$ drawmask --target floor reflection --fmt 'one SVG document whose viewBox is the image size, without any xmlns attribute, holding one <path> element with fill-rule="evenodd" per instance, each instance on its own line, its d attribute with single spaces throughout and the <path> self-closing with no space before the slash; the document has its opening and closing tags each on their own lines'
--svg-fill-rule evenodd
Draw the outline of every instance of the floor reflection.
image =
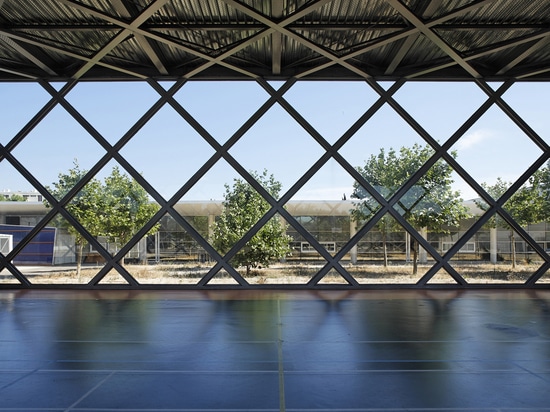
<svg viewBox="0 0 550 412">
<path fill-rule="evenodd" d="M 549 410 L 550 396 L 550 291 L 463 291 L 358 291 L 246 292 L 224 291 L 193 292 L 67 291 L 0 291 L 0 411 L 17 410 L 136 410 L 207 411 L 252 410 L 265 411 L 450 409 L 455 410 Z"/>
</svg>

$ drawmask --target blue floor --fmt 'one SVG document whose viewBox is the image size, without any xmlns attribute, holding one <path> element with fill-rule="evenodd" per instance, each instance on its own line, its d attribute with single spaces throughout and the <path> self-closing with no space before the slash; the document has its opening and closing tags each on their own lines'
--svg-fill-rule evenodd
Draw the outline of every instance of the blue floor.
<svg viewBox="0 0 550 412">
<path fill-rule="evenodd" d="M 0 291 L 0 411 L 386 411 L 550 411 L 550 291 L 322 291 L 170 292 L 86 291 L 5 291 Z"/>
</svg>

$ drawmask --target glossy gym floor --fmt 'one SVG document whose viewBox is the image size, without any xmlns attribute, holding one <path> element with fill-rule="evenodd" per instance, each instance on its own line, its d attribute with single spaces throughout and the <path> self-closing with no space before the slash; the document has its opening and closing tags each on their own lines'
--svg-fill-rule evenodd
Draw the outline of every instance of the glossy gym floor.
<svg viewBox="0 0 550 412">
<path fill-rule="evenodd" d="M 282 291 L 141 291 L 32 291 L 0 290 L 0 411 L 407 411 L 550 411 L 550 290 L 514 290 Z"/>
</svg>

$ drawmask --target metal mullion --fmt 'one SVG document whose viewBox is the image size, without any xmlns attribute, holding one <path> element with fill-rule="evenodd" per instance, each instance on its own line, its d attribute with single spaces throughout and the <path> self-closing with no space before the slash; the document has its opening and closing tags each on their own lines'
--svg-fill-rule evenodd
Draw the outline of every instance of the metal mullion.
<svg viewBox="0 0 550 412">
<path fill-rule="evenodd" d="M 279 102 L 292 117 L 325 149 L 325 153 L 287 193 L 284 197 L 289 199 L 298 190 L 332 157 L 349 173 L 353 176 L 355 175 L 357 181 L 382 205 L 386 202 L 377 191 L 339 154 L 339 150 L 387 101 L 387 96 L 381 96 L 344 134 L 334 145 L 330 145 L 287 101 L 283 99 Z M 338 254 L 334 256 L 330 255 L 308 231 L 296 222 L 299 226 L 301 230 L 297 229 L 323 256 L 328 262 L 322 270 L 310 280 L 310 283 L 316 283 L 333 267 L 349 282 L 352 284 L 356 283 L 355 279 L 344 269 L 340 265 L 339 261 L 343 255 Z M 398 82 L 391 87 L 389 94 L 395 93 L 402 86 L 403 82 Z M 351 240 L 346 243 L 345 249 L 353 247 Z M 316 242 L 312 243 L 308 239 L 309 236 Z M 330 258 L 325 257 L 322 252 L 327 253 Z M 373 216 L 374 222 L 378 220 Z M 304 236 L 305 231 L 308 236 Z"/>
<path fill-rule="evenodd" d="M 250 117 L 224 145 L 220 145 L 180 104 L 174 99 L 173 95 L 167 98 L 168 103 L 214 148 L 216 152 L 198 172 L 194 174 L 180 190 L 170 199 L 169 204 L 173 204 L 183 196 L 193 185 L 197 183 L 212 166 L 222 157 L 242 175 L 245 179 L 248 174 L 232 156 L 228 154 L 228 149 L 234 145 L 250 127 L 258 121 L 276 102 L 276 97 L 272 96 Z M 276 93 L 283 93 L 290 88 L 294 81 L 289 81 Z M 167 94 L 154 85 L 152 86 L 162 95 Z M 257 190 L 259 184 L 253 179 L 255 183 L 251 185 Z M 231 273 L 234 278 L 239 272 Z M 235 279 L 242 284 L 243 279 Z M 200 234 L 195 234 L 204 240 Z M 212 275 L 205 283 L 213 277 Z M 217 268 L 217 264 L 213 270 Z"/>
<path fill-rule="evenodd" d="M 500 206 L 495 203 L 490 196 L 481 186 L 476 183 L 480 190 L 483 199 L 488 201 L 490 208 L 486 212 L 491 212 L 491 217 L 496 214 L 498 214 L 505 218 L 500 212 L 504 211 L 505 214 L 512 220 L 514 224 L 509 226 L 521 228 L 514 219 L 512 219 L 503 207 L 504 203 Z M 468 231 L 448 250 L 444 257 L 448 256 L 448 260 L 457 253 L 462 246 L 475 234 L 475 232 L 468 236 L 465 235 L 470 231 Z M 545 156 L 538 159 L 518 180 L 518 182 L 523 182 L 518 186 L 520 187 L 530 175 L 546 162 L 546 156 Z M 522 236 L 526 242 L 530 244 L 530 242 Z M 509 197 L 510 197 L 516 192 L 514 191 Z M 505 219 L 509 225 L 510 224 L 507 219 Z M 525 234 L 529 235 L 525 231 Z"/>
<path fill-rule="evenodd" d="M 176 222 L 177 222 L 202 246 L 209 255 L 215 258 L 217 262 L 215 266 L 199 281 L 198 285 L 205 284 L 223 267 L 240 285 L 248 285 L 248 282 L 242 278 L 238 272 L 234 268 L 224 261 L 222 256 L 211 246 L 186 219 L 174 210 L 172 206 L 165 206 L 167 207 L 158 212 L 160 213 L 164 210 L 172 216 Z"/>
<path fill-rule="evenodd" d="M 22 287 L 26 287 L 27 288 L 32 287 L 33 284 L 28 279 L 25 275 L 23 275 L 11 261 L 6 258 L 3 257 L 0 261 L 0 271 L 5 268 L 20 282 Z M 6 260 L 5 262 L 3 261 Z"/>
<path fill-rule="evenodd" d="M 393 205 L 413 187 L 416 182 L 440 159 L 447 161 L 446 156 L 453 158 L 448 153 L 445 146 L 440 145 L 407 111 L 390 96 L 387 96 L 387 102 L 413 129 L 417 133 L 434 149 L 435 153 L 394 195 L 392 199 L 398 199 L 394 202 L 389 202 Z M 422 236 L 416 236 L 417 230 L 411 227 L 415 232 L 409 232 L 434 258 L 445 266 L 447 270 L 455 273 L 450 273 L 452 277 L 460 283 L 466 282 L 453 268 L 448 265 L 448 261 L 445 257 L 440 255 Z M 402 224 L 407 220 L 398 213 L 394 214 L 393 211 L 396 210 L 392 207 L 389 213 Z M 379 85 L 371 81 L 367 81 L 375 90 L 382 95 L 386 93 Z M 478 110 L 478 119 L 490 106 L 489 104 L 485 111 Z M 469 120 L 473 123 L 478 120 L 473 115 Z M 454 133 L 457 140 L 464 132 L 460 134 Z M 449 147 L 452 139 L 450 139 L 446 142 Z M 464 125 L 459 130 L 465 127 Z"/>
<path fill-rule="evenodd" d="M 330 151 L 332 147 L 301 115 L 295 108 L 282 97 L 282 92 L 276 100 L 287 112 L 295 120 L 315 139 L 326 151 L 321 157 L 279 200 L 275 206 L 279 209 L 279 213 L 284 216 L 287 221 L 292 224 L 301 235 L 328 261 L 333 261 L 334 259 L 306 229 L 296 221 L 294 217 L 287 212 L 281 205 L 286 204 L 290 199 L 309 179 L 315 175 L 326 162 L 330 159 L 331 155 Z M 266 81 L 259 81 L 266 91 L 275 97 L 276 92 Z"/>
<path fill-rule="evenodd" d="M 547 261 L 541 265 L 538 270 L 529 277 L 524 284 L 525 286 L 534 287 L 539 286 L 535 284 L 542 276 L 546 274 L 549 269 L 550 271 L 550 262 Z"/>
<path fill-rule="evenodd" d="M 150 107 L 147 111 L 119 140 L 116 144 L 107 149 L 108 153 L 94 167 L 104 167 L 111 158 L 119 163 L 147 192 L 150 195 L 160 204 L 166 204 L 165 200 L 160 195 L 134 168 L 120 153 L 120 149 L 153 117 L 154 117 L 172 95 L 179 90 L 185 82 L 183 79 L 177 82 Z M 153 223 L 153 218 L 152 218 L 126 243 L 116 255 L 109 259 L 113 263 L 113 267 L 131 284 L 139 284 L 117 261 L 123 258 L 131 249 L 157 222 Z M 107 269 L 100 271 L 89 283 L 96 284 L 108 273 Z"/>
<path fill-rule="evenodd" d="M 33 239 L 38 233 L 41 230 L 59 213 L 66 219 L 95 247 L 96 247 L 104 257 L 106 256 L 100 251 L 104 249 L 89 233 L 64 207 L 80 189 L 78 183 L 59 201 L 52 196 L 30 172 L 29 172 L 8 152 L 8 160 L 15 165 L 18 165 L 18 169 L 23 175 L 44 197 L 48 201 L 52 207 L 51 211 L 36 225 L 14 249 L 17 253 Z"/>
<path fill-rule="evenodd" d="M 174 203 L 205 175 L 205 173 L 221 158 L 223 158 L 262 195 L 265 200 L 273 206 L 273 200 L 269 201 L 268 194 L 258 182 L 250 176 L 246 170 L 228 153 L 229 148 L 233 146 L 244 134 L 247 131 L 276 103 L 276 96 L 271 96 L 234 134 L 223 146 L 221 145 L 172 97 L 169 100 L 169 104 L 217 151 L 215 153 L 199 171 L 170 199 L 170 203 Z M 246 232 L 248 233 L 230 250 L 224 259 L 226 262 L 228 256 L 230 257 L 238 251 L 240 243 L 248 241 L 255 233 Z M 292 85 L 295 80 L 291 80 L 275 93 L 275 95 L 285 93 Z M 197 233 L 198 236 L 203 237 Z"/>
<path fill-rule="evenodd" d="M 139 282 L 121 265 L 113 260 L 112 260 L 105 265 L 89 282 L 88 285 L 93 286 L 97 286 L 101 280 L 103 280 L 108 273 L 113 269 L 117 271 L 119 275 L 127 281 L 130 286 L 139 286 Z"/>
<path fill-rule="evenodd" d="M 170 202 L 179 200 L 191 187 L 195 185 L 218 160 L 226 153 L 276 102 L 276 97 L 271 96 L 222 146 L 215 138 L 214 139 L 200 123 L 195 120 L 193 116 L 186 111 L 173 97 L 167 99 L 167 103 L 171 105 L 182 118 L 192 126 L 207 143 L 211 145 L 215 152 L 212 156 L 199 171 L 192 176 L 187 182 L 170 200 Z M 291 87 L 294 81 L 290 80 L 277 91 L 277 93 L 284 93 Z"/>
<path fill-rule="evenodd" d="M 58 95 L 56 100 L 79 122 L 97 142 L 105 148 L 107 152 L 94 166 L 73 188 L 59 203 L 61 205 L 67 204 L 91 179 L 94 176 L 113 158 L 129 167 L 131 165 L 120 155 L 119 151 L 143 126 L 148 121 L 164 106 L 165 102 L 163 96 L 158 100 L 151 107 L 130 129 L 114 146 L 111 146 L 103 137 L 100 133 L 96 131 L 78 111 L 63 98 Z M 116 261 L 120 253 L 113 257 L 106 251 L 101 255 L 131 284 L 137 284 L 134 278 L 121 266 Z M 140 183 L 152 188 L 132 167 L 129 171 L 133 177 L 139 179 Z M 181 87 L 181 81 L 173 85 L 170 90 L 174 93 Z M 100 275 L 103 270 L 89 283 L 96 283 L 104 277 Z M 104 249 L 99 243 L 91 242 L 100 251 Z M 73 225 L 88 239 L 89 232 L 83 233 L 79 227 L 75 226 L 73 221 Z M 51 93 L 55 93 L 54 89 L 45 87 Z M 153 190 L 153 195 L 158 198 L 157 192 Z M 61 212 L 66 218 L 65 214 Z"/>
</svg>

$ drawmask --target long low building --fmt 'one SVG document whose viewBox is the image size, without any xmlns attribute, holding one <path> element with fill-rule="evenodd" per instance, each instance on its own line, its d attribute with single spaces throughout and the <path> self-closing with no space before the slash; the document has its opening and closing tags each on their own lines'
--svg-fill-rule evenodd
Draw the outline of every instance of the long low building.
<svg viewBox="0 0 550 412">
<path fill-rule="evenodd" d="M 284 207 L 329 253 L 334 253 L 342 248 L 356 232 L 355 222 L 349 217 L 354 205 L 353 200 L 335 201 L 291 201 Z M 128 256 L 134 259 L 157 261 L 175 259 L 201 261 L 209 258 L 198 242 L 178 224 L 172 216 L 166 215 L 161 220 L 160 229 L 156 234 L 145 239 Z M 347 258 L 353 263 L 380 259 L 384 245 L 389 256 L 396 261 L 410 259 L 410 236 L 404 231 L 393 231 L 385 235 L 385 242 L 380 233 L 374 228 L 364 236 L 350 251 Z M 10 233 L 18 233 L 20 238 L 41 221 L 48 211 L 42 202 L 22 201 L 0 201 L 0 233 L 4 238 L 3 255 L 8 253 Z M 509 259 L 512 249 L 509 230 L 484 228 L 469 240 L 457 254 L 457 259 L 495 261 Z M 208 238 L 210 226 L 221 213 L 223 204 L 217 200 L 175 203 L 174 210 L 190 222 L 204 238 Z M 58 228 L 51 259 L 39 258 L 32 251 L 38 247 L 33 243 L 44 243 L 43 237 L 34 239 L 14 261 L 21 264 L 38 262 L 56 264 L 75 263 L 74 242 L 69 234 Z M 425 233 L 429 242 L 441 255 L 448 251 L 482 212 L 473 201 L 465 202 L 473 217 L 462 223 L 460 228 L 452 228 L 447 234 Z M 289 224 L 287 232 L 292 238 L 293 253 L 290 259 L 311 260 L 318 256 L 317 250 L 304 239 L 294 225 Z M 531 237 L 545 250 L 550 249 L 550 226 L 545 222 L 530 225 L 526 228 Z M 537 258 L 532 249 L 522 238 L 516 238 L 515 251 L 526 259 Z M 89 246 L 85 252 L 87 260 L 91 262 L 102 257 Z M 110 244 L 105 240 L 99 240 L 109 251 L 121 246 Z M 421 251 L 420 259 L 428 259 L 427 255 Z"/>
</svg>

